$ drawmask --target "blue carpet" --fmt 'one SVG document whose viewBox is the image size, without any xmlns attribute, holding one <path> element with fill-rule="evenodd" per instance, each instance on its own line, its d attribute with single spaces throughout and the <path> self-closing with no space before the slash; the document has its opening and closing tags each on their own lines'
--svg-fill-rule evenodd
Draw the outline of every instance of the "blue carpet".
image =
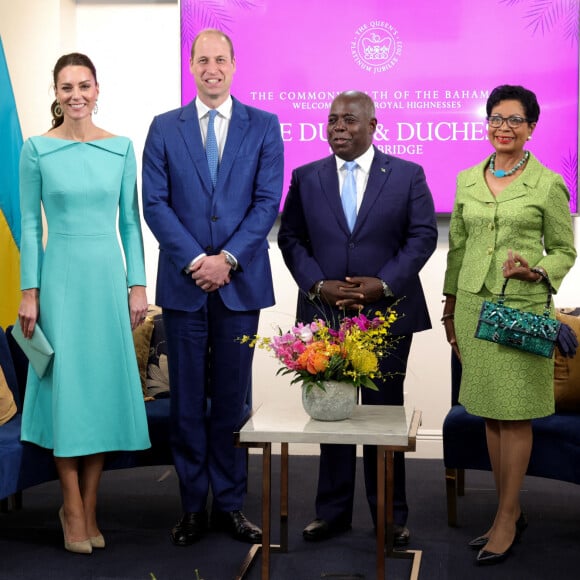
<svg viewBox="0 0 580 580">
<path fill-rule="evenodd" d="M 58 482 L 47 483 L 25 491 L 23 510 L 0 515 L 0 580 L 151 580 L 151 572 L 160 580 L 196 580 L 196 568 L 202 580 L 229 580 L 234 578 L 247 550 L 247 545 L 239 543 L 221 533 L 211 532 L 199 543 L 188 548 L 176 548 L 170 544 L 168 533 L 180 514 L 177 479 L 171 467 L 151 467 L 138 469 L 104 472 L 101 489 L 100 522 L 108 547 L 87 557 L 64 551 L 57 513 L 60 503 Z M 466 542 L 486 530 L 493 516 L 496 502 L 491 473 L 470 471 L 466 473 L 466 495 L 458 500 L 459 528 L 447 527 L 444 470 L 441 460 L 412 459 L 407 459 L 408 496 L 410 508 L 411 549 L 423 550 L 419 579 L 424 580 L 525 580 L 574 580 L 578 577 L 577 556 L 580 550 L 580 486 L 537 478 L 526 478 L 522 497 L 530 525 L 510 557 L 504 564 L 491 568 L 477 568 L 474 563 L 475 552 L 467 548 Z M 310 456 L 290 457 L 289 552 L 271 554 L 271 580 L 372 580 L 376 578 L 374 537 L 362 480 L 362 465 L 358 466 L 354 529 L 330 541 L 313 544 L 302 541 L 301 530 L 314 516 L 314 498 L 317 476 L 317 458 Z M 245 512 L 256 523 L 260 517 L 260 456 L 251 455 L 249 489 Z M 388 580 L 408 579 L 410 571 L 410 561 L 390 559 L 386 560 Z M 277 541 L 277 491 L 273 489 L 273 542 Z M 259 560 L 247 576 L 248 580 L 259 580 Z M 279 460 L 273 457 L 273 476 L 276 483 L 279 472 Z"/>
</svg>

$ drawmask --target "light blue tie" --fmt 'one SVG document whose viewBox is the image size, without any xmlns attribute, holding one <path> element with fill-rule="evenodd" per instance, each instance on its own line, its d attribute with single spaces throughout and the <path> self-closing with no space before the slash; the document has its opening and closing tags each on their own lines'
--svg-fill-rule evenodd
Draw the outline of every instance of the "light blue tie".
<svg viewBox="0 0 580 580">
<path fill-rule="evenodd" d="M 211 180 L 214 187 L 214 189 L 216 184 L 219 158 L 219 154 L 214 125 L 215 118 L 217 114 L 217 110 L 209 110 L 209 119 L 206 140 L 206 155 L 208 163 Z"/>
<path fill-rule="evenodd" d="M 342 192 L 341 196 L 342 204 L 345 215 L 350 231 L 352 232 L 356 221 L 357 213 L 357 199 L 356 184 L 354 172 L 358 165 L 355 161 L 348 161 L 343 164 L 347 171 L 343 184 Z"/>
</svg>

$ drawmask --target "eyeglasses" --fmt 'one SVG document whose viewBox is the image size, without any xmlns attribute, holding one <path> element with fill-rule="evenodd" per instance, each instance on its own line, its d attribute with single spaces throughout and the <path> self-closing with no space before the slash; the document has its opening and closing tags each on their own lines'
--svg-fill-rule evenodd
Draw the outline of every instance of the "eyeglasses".
<svg viewBox="0 0 580 580">
<path fill-rule="evenodd" d="M 509 128 L 516 129 L 521 127 L 523 123 L 527 123 L 528 119 L 517 116 L 511 116 L 506 118 L 499 115 L 493 115 L 487 117 L 488 125 L 494 128 L 500 128 L 505 121 Z"/>
</svg>

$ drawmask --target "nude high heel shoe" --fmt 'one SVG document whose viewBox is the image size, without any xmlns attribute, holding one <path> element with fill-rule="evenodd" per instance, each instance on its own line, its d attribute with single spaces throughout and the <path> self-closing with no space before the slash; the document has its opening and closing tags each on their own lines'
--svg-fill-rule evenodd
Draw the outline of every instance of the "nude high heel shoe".
<svg viewBox="0 0 580 580">
<path fill-rule="evenodd" d="M 85 554 L 92 554 L 92 545 L 90 539 L 74 542 L 68 542 L 66 536 L 64 516 L 64 509 L 65 508 L 61 507 L 58 513 L 62 528 L 63 532 L 64 540 L 64 546 L 66 550 L 74 553 Z"/>
<path fill-rule="evenodd" d="M 93 537 L 89 537 L 90 545 L 91 543 L 92 548 L 96 548 L 101 549 L 105 548 L 105 540 L 102 534 Z"/>
</svg>

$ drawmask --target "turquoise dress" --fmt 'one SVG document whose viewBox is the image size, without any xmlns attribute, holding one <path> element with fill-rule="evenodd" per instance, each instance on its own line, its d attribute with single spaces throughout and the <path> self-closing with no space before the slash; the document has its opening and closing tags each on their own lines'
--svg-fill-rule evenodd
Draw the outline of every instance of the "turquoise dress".
<svg viewBox="0 0 580 580">
<path fill-rule="evenodd" d="M 128 286 L 145 285 L 144 257 L 136 188 L 136 161 L 131 141 L 123 136 L 88 142 L 79 142 L 47 137 L 33 137 L 26 141 L 21 152 L 20 175 L 22 225 L 21 254 L 21 288 L 40 288 L 40 312 L 38 321 L 55 351 L 52 368 L 41 380 L 29 369 L 22 419 L 22 439 L 53 450 L 55 456 L 71 457 L 118 450 L 138 450 L 150 447 L 146 416 L 128 310 Z M 49 228 L 46 249 L 42 247 L 42 204 Z M 118 242 L 117 217 L 125 261 Z"/>
</svg>

